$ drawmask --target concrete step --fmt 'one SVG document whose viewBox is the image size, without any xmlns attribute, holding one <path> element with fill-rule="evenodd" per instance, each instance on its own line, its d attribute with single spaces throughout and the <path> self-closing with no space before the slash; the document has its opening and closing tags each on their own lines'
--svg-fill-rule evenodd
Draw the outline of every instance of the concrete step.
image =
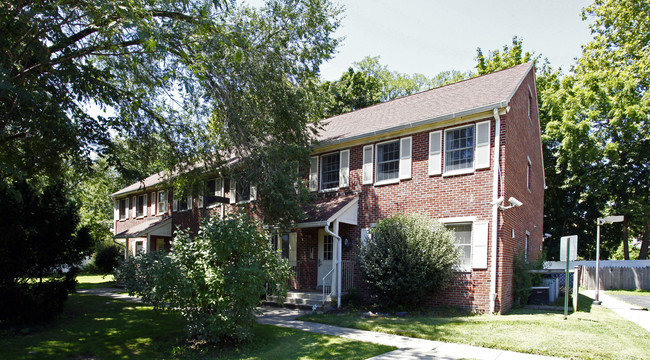
<svg viewBox="0 0 650 360">
<path fill-rule="evenodd" d="M 317 310 L 322 310 L 324 305 L 325 309 L 331 307 L 331 299 L 328 295 L 324 304 L 323 301 L 323 297 L 322 293 L 314 292 L 297 292 L 293 291 L 288 293 L 282 302 L 282 306 L 290 308 L 298 308 L 306 310 L 312 310 L 315 304 Z M 268 295 L 264 304 L 269 305 L 279 304 L 278 296 L 272 295 Z"/>
</svg>

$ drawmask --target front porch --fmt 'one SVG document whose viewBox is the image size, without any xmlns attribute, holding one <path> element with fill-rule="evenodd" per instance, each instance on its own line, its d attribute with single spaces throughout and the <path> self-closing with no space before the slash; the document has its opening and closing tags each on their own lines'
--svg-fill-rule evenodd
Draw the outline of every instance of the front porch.
<svg viewBox="0 0 650 360">
<path fill-rule="evenodd" d="M 293 271 L 289 286 L 292 291 L 284 302 L 294 306 L 303 305 L 310 308 L 314 305 L 321 306 L 326 303 L 339 299 L 340 294 L 356 286 L 355 282 L 356 264 L 353 244 L 359 237 L 357 225 L 358 199 L 356 195 L 332 196 L 318 200 L 308 212 L 305 220 L 295 225 L 294 231 L 289 233 L 278 233 L 271 238 L 274 248 L 281 251 L 283 257 L 289 261 Z M 277 302 L 277 297 L 267 297 L 268 302 Z"/>
</svg>

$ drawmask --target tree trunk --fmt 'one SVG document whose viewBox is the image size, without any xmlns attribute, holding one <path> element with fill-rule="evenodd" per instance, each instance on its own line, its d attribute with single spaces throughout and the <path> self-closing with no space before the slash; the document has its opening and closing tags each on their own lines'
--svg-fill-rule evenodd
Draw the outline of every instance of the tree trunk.
<svg viewBox="0 0 650 360">
<path fill-rule="evenodd" d="M 627 216 L 624 217 L 623 226 L 623 242 L 624 260 L 630 260 L 629 253 L 629 240 L 628 229 Z"/>
<path fill-rule="evenodd" d="M 647 259 L 648 251 L 648 247 L 650 244 L 650 214 L 649 214 L 645 216 L 645 217 L 643 225 L 643 232 L 641 244 L 641 247 L 638 259 L 641 260 L 645 260 Z"/>
</svg>

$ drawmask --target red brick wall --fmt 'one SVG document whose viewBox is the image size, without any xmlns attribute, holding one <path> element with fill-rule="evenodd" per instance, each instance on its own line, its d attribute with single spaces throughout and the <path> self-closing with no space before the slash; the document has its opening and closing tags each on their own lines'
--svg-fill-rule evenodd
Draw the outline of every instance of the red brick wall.
<svg viewBox="0 0 650 360">
<path fill-rule="evenodd" d="M 524 203 L 521 207 L 509 209 L 503 212 L 500 232 L 502 240 L 499 247 L 499 272 L 498 292 L 500 296 L 499 304 L 502 312 L 507 312 L 513 305 L 512 263 L 514 255 L 519 252 L 524 253 L 526 232 L 530 233 L 528 244 L 528 261 L 534 261 L 540 252 L 543 234 L 544 171 L 541 150 L 540 128 L 534 79 L 532 71 L 514 95 L 510 103 L 511 108 L 504 121 L 505 129 L 505 147 L 502 165 L 503 171 L 503 195 L 506 200 L 512 196 Z M 530 191 L 527 187 L 526 176 L 529 157 L 531 162 Z M 532 92 L 531 102 L 532 110 L 532 116 L 529 121 L 528 111 L 529 87 Z"/>
</svg>

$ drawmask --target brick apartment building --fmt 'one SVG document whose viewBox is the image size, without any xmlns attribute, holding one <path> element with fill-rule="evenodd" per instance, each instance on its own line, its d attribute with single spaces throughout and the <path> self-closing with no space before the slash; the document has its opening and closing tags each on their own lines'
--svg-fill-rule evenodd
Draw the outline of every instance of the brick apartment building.
<svg viewBox="0 0 650 360">
<path fill-rule="evenodd" d="M 458 306 L 477 312 L 506 312 L 512 307 L 513 257 L 519 251 L 530 259 L 535 259 L 541 249 L 543 220 L 544 172 L 533 63 L 527 63 L 504 70 L 383 103 L 326 119 L 324 128 L 318 136 L 319 143 L 313 149 L 308 181 L 311 190 L 318 194 L 316 204 L 290 233 L 273 234 L 270 239 L 294 267 L 294 287 L 298 289 L 325 289 L 334 296 L 361 284 L 354 256 L 355 243 L 367 239 L 370 230 L 378 221 L 395 213 L 420 213 L 437 220 L 456 231 L 456 243 L 462 255 L 462 263 L 452 284 L 440 294 L 432 294 L 429 304 Z M 222 178 L 206 178 L 204 196 L 174 197 L 170 190 L 161 190 L 164 179 L 160 173 L 110 195 L 115 201 L 115 239 L 125 245 L 125 255 L 168 249 L 173 229 L 178 225 L 196 229 L 199 220 L 208 210 L 222 214 L 238 204 L 254 201 L 257 196 L 255 186 Z M 230 198 L 230 205 L 216 202 L 216 196 Z"/>
</svg>

